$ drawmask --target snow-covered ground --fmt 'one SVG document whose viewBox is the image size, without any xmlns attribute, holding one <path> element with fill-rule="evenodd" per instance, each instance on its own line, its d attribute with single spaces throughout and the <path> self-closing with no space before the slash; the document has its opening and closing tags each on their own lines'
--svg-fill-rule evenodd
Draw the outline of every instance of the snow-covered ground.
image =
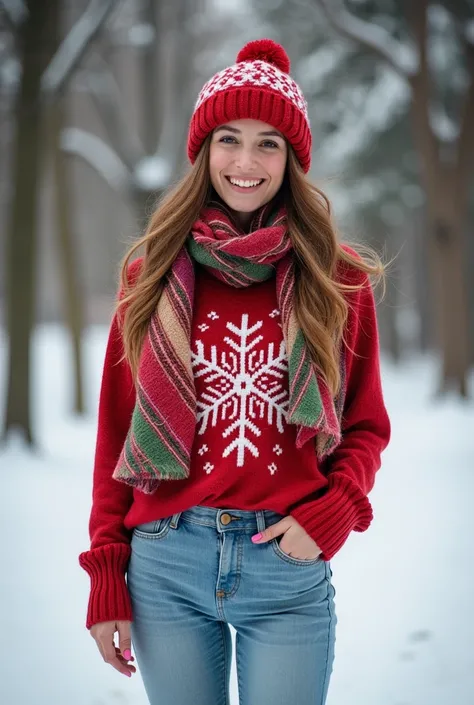
<svg viewBox="0 0 474 705">
<path fill-rule="evenodd" d="M 472 541 L 474 534 L 474 406 L 450 399 L 435 403 L 431 399 L 436 370 L 433 360 L 415 360 L 399 369 L 383 364 L 385 394 L 393 425 L 393 438 L 371 496 L 376 518 L 366 534 L 354 534 L 332 562 L 338 617 L 336 658 L 327 705 L 471 705 L 474 701 L 474 651 L 472 646 L 474 578 Z M 139 674 L 129 680 L 104 663 L 84 625 L 89 583 L 76 558 L 88 545 L 88 524 L 95 431 L 95 412 L 107 329 L 100 327 L 89 329 L 85 342 L 89 417 L 78 420 L 70 414 L 70 373 L 67 341 L 63 329 L 49 326 L 38 329 L 34 346 L 34 425 L 42 449 L 33 455 L 14 437 L 0 453 L 2 491 L 1 530 L 3 539 L 0 564 L 1 642 L 0 702 L 4 705 L 148 705 Z M 0 345 L 0 399 L 4 399 L 5 373 L 4 346 Z M 235 664 L 232 670 L 232 705 L 238 705 Z"/>
</svg>

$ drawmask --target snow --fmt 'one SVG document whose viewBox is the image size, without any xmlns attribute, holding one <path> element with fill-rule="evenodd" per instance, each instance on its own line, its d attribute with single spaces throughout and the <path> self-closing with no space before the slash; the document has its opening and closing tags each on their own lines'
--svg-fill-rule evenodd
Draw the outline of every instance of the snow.
<svg viewBox="0 0 474 705">
<path fill-rule="evenodd" d="M 453 144 L 454 145 L 459 136 L 460 129 L 458 124 L 449 117 L 440 106 L 429 106 L 430 115 L 429 113 L 431 128 L 440 141 Z"/>
<path fill-rule="evenodd" d="M 355 157 L 365 148 L 376 140 L 399 115 L 405 112 L 411 96 L 410 90 L 405 82 L 387 66 L 379 65 L 377 72 L 377 78 L 370 90 L 359 96 L 358 111 L 345 109 L 342 115 L 338 130 L 326 137 L 317 150 L 317 158 L 325 164 L 330 164 L 332 169 L 342 169 L 347 165 L 347 161 Z M 353 95 L 353 91 L 350 96 L 340 96 L 341 100 L 350 105 Z"/>
<path fill-rule="evenodd" d="M 43 75 L 42 80 L 42 91 L 55 95 L 63 87 L 66 81 L 80 61 L 91 41 L 100 29 L 115 6 L 115 0 L 91 0 L 88 7 L 83 13 L 80 18 L 71 29 L 59 47 Z"/>
<path fill-rule="evenodd" d="M 382 360 L 386 401 L 393 423 L 393 439 L 385 455 L 371 498 L 376 516 L 369 531 L 353 535 L 332 562 L 338 618 L 335 664 L 328 705 L 472 705 L 474 689 L 472 638 L 474 580 L 472 562 L 474 474 L 474 405 L 450 398 L 435 403 L 431 398 L 437 371 L 434 359 L 413 359 L 397 370 L 386 359 Z M 88 417 L 77 420 L 69 411 L 71 401 L 69 347 L 62 327 L 39 326 L 34 338 L 33 400 L 35 433 L 41 444 L 37 455 L 25 449 L 18 438 L 12 438 L 0 452 L 2 487 L 1 529 L 3 538 L 0 581 L 2 612 L 2 674 L 0 701 L 6 705 L 148 705 L 139 674 L 128 679 L 105 664 L 84 625 L 89 583 L 76 558 L 88 545 L 88 527 L 95 432 L 95 414 L 107 329 L 99 326 L 88 329 L 84 342 L 84 360 L 87 373 L 86 399 L 90 410 Z M 5 397 L 5 345 L 0 336 L 0 399 Z M 232 705 L 238 704 L 235 664 L 231 674 Z"/>
<path fill-rule="evenodd" d="M 222 15 L 226 15 L 228 14 L 233 15 L 237 13 L 244 12 L 248 11 L 249 5 L 248 0 L 211 0 L 209 10 L 210 12 L 215 11 L 219 12 Z"/>
<path fill-rule="evenodd" d="M 21 66 L 17 59 L 13 57 L 9 57 L 2 55 L 0 66 L 0 83 L 3 90 L 7 90 L 13 92 L 16 88 L 19 82 L 21 74 Z"/>
<path fill-rule="evenodd" d="M 128 183 L 129 179 L 129 174 L 127 168 L 115 151 L 105 142 L 99 137 L 80 128 L 70 127 L 62 130 L 60 144 L 63 151 L 71 155 L 77 156 L 83 159 L 98 172 L 102 176 L 112 189 L 120 192 L 124 190 Z"/>
<path fill-rule="evenodd" d="M 411 77 L 417 72 L 419 62 L 417 54 L 413 46 L 396 41 L 385 28 L 378 24 L 360 19 L 346 10 L 342 0 L 318 0 L 318 5 L 322 8 L 330 23 L 340 31 L 343 35 L 372 49 L 386 60 L 391 67 L 402 77 Z"/>
<path fill-rule="evenodd" d="M 3 0 L 2 4 L 3 4 L 5 10 L 9 15 L 12 21 L 16 25 L 18 25 L 26 19 L 28 12 L 25 2 L 21 0 Z"/>
<path fill-rule="evenodd" d="M 157 154 L 141 158 L 136 165 L 133 177 L 135 184 L 140 188 L 146 191 L 151 191 L 164 188 L 169 184 L 172 175 L 170 162 L 165 158 Z"/>
<path fill-rule="evenodd" d="M 451 28 L 453 17 L 451 13 L 441 4 L 430 4 L 427 8 L 427 17 L 429 29 L 441 33 L 446 32 Z"/>
<path fill-rule="evenodd" d="M 309 94 L 317 94 L 323 91 L 324 87 L 328 80 L 331 80 L 331 73 L 337 68 L 339 64 L 349 56 L 352 51 L 352 47 L 346 42 L 330 42 L 332 43 L 323 45 L 315 51 L 303 58 L 298 63 L 298 72 L 305 82 L 304 90 Z"/>
<path fill-rule="evenodd" d="M 136 47 L 140 48 L 148 46 L 154 42 L 156 33 L 155 29 L 151 23 L 143 23 L 137 24 L 129 28 L 128 35 L 130 45 Z"/>
</svg>

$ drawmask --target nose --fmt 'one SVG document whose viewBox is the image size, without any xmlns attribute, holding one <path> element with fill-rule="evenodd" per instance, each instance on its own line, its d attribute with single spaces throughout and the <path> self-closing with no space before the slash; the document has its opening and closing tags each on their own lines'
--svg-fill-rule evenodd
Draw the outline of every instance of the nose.
<svg viewBox="0 0 474 705">
<path fill-rule="evenodd" d="M 246 148 L 242 147 L 239 151 L 235 158 L 235 166 L 243 172 L 247 174 L 256 168 L 256 164 L 253 152 L 251 148 Z"/>
</svg>

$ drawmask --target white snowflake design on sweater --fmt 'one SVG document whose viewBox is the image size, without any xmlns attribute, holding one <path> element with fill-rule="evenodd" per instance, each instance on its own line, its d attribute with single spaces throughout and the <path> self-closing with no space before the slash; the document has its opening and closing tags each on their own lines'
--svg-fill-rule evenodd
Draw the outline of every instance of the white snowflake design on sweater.
<svg viewBox="0 0 474 705">
<path fill-rule="evenodd" d="M 197 433 L 202 435 L 210 422 L 214 427 L 218 419 L 229 422 L 223 432 L 223 438 L 234 436 L 223 452 L 223 457 L 227 457 L 236 450 L 237 467 L 243 467 L 246 449 L 255 457 L 259 457 L 258 447 L 248 436 L 259 437 L 261 433 L 258 423 L 265 419 L 268 425 L 275 424 L 279 432 L 283 434 L 289 400 L 288 391 L 283 381 L 288 365 L 284 339 L 280 344 L 278 354 L 274 355 L 274 343 L 268 343 L 265 350 L 254 349 L 264 338 L 258 333 L 264 322 L 258 321 L 249 328 L 249 314 L 242 314 L 240 327 L 227 321 L 226 327 L 234 337 L 226 336 L 224 340 L 230 350 L 222 351 L 218 362 L 216 346 L 211 346 L 208 357 L 202 340 L 195 340 L 195 350 L 191 350 L 191 360 L 195 378 L 204 376 L 205 390 L 197 400 Z M 276 464 L 268 467 L 272 474 L 277 470 Z M 212 469 L 208 462 L 206 472 Z"/>
</svg>

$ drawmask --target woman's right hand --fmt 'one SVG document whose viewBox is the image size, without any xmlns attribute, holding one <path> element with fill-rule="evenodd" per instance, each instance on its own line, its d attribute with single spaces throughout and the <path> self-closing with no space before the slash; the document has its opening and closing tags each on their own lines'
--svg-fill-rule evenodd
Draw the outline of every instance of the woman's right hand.
<svg viewBox="0 0 474 705">
<path fill-rule="evenodd" d="M 99 650 L 105 662 L 108 663 L 120 672 L 130 677 L 136 671 L 136 667 L 132 665 L 128 665 L 127 661 L 135 661 L 131 653 L 131 642 L 130 621 L 109 621 L 94 624 L 90 629 L 91 635 L 95 640 Z M 119 638 L 119 647 L 115 647 L 114 634 L 118 630 Z"/>
</svg>

